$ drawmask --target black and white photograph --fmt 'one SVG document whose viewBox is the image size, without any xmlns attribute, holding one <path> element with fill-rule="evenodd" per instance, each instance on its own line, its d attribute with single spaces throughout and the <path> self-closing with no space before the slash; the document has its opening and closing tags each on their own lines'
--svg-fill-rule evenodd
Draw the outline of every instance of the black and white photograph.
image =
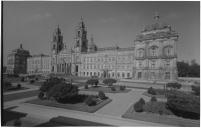
<svg viewBox="0 0 201 128">
<path fill-rule="evenodd" d="M 200 127 L 200 1 L 1 1 L 1 127 L 85 127 L 89 126 L 98 127 Z"/>
</svg>

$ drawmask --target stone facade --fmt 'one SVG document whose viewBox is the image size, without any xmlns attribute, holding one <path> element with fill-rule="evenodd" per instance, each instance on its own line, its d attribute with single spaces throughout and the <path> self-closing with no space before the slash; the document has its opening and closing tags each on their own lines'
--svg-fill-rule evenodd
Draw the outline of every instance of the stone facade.
<svg viewBox="0 0 201 128">
<path fill-rule="evenodd" d="M 9 74 L 26 74 L 27 72 L 27 59 L 30 55 L 28 50 L 24 50 L 22 46 L 22 45 L 21 43 L 20 48 L 12 50 L 12 52 L 8 54 L 7 59 L 7 71 L 5 71 Z"/>
<path fill-rule="evenodd" d="M 27 73 L 30 75 L 36 75 L 43 74 L 47 74 L 51 73 L 51 57 L 47 55 L 39 54 L 41 55 L 34 55 L 28 58 L 27 61 Z"/>
<path fill-rule="evenodd" d="M 88 42 L 87 35 L 86 27 L 82 19 L 76 28 L 76 34 L 74 46 L 71 50 L 63 44 L 63 36 L 61 35 L 61 31 L 59 27 L 55 30 L 53 36 L 53 40 L 51 44 L 51 73 L 80 76 L 86 77 L 95 76 L 102 78 L 109 77 L 119 79 L 126 79 L 126 78 L 138 80 L 163 81 L 173 81 L 177 79 L 177 70 L 176 61 L 177 63 L 176 43 L 178 39 L 178 34 L 174 31 L 173 31 L 169 25 L 164 24 L 159 22 L 159 16 L 155 16 L 155 23 L 146 26 L 142 32 L 138 34 L 134 42 L 134 45 L 128 48 L 111 47 L 103 48 L 98 48 L 95 44 L 93 37 Z"/>
</svg>

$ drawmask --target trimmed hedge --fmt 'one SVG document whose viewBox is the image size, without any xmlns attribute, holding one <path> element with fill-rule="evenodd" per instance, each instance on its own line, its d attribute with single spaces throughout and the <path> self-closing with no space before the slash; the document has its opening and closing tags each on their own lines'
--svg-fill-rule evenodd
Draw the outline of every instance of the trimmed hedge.
<svg viewBox="0 0 201 128">
<path fill-rule="evenodd" d="M 167 85 L 167 88 L 171 88 L 172 90 L 172 88 L 176 89 L 180 89 L 182 85 L 180 83 L 174 82 L 176 83 L 167 83 L 166 87 Z"/>
<path fill-rule="evenodd" d="M 118 81 L 116 79 L 108 78 L 109 79 L 104 79 L 103 82 L 105 85 L 111 86 Z"/>
<path fill-rule="evenodd" d="M 96 78 L 90 78 L 92 79 L 88 79 L 86 83 L 86 84 L 93 85 L 97 86 L 99 82 L 100 81 Z"/>
<path fill-rule="evenodd" d="M 153 102 L 157 102 L 157 98 L 155 97 L 151 97 L 150 101 Z"/>
<path fill-rule="evenodd" d="M 126 86 L 120 86 L 120 90 L 122 90 L 122 91 L 126 89 Z"/>
<path fill-rule="evenodd" d="M 84 104 L 87 104 L 89 106 L 95 106 L 97 104 L 96 101 L 95 97 L 93 96 L 88 96 L 84 102 L 86 103 Z"/>
<path fill-rule="evenodd" d="M 156 92 L 154 88 L 151 87 L 147 89 L 149 90 L 147 91 L 149 94 L 156 95 Z"/>
<path fill-rule="evenodd" d="M 21 84 L 19 84 L 18 83 L 17 88 L 21 88 Z"/>
<path fill-rule="evenodd" d="M 107 98 L 104 92 L 103 91 L 99 91 L 98 95 L 101 100 L 103 100 L 107 99 Z"/>
<path fill-rule="evenodd" d="M 113 85 L 111 88 L 112 91 L 116 91 L 116 89 Z"/>
<path fill-rule="evenodd" d="M 176 115 L 188 118 L 199 119 L 200 117 L 200 98 L 197 96 L 190 94 L 189 94 L 182 92 L 176 91 L 172 91 L 172 92 L 168 94 L 167 101 L 167 105 L 170 110 Z"/>
<path fill-rule="evenodd" d="M 34 83 L 36 81 L 34 80 L 30 80 L 30 84 Z"/>
</svg>

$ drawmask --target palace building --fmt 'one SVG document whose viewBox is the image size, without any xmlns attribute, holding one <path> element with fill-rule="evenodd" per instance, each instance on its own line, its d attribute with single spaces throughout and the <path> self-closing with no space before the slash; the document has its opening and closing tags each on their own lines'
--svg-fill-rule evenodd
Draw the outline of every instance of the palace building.
<svg viewBox="0 0 201 128">
<path fill-rule="evenodd" d="M 63 36 L 61 30 L 58 25 L 54 32 L 51 44 L 51 72 L 56 74 L 60 74 L 80 76 L 87 77 L 96 76 L 100 78 L 107 78 L 126 79 L 158 81 L 173 81 L 177 79 L 177 70 L 176 61 L 177 63 L 176 43 L 178 40 L 178 34 L 172 30 L 171 26 L 160 22 L 158 14 L 154 16 L 155 21 L 153 24 L 145 26 L 141 33 L 139 33 L 134 41 L 133 46 L 128 48 L 112 47 L 98 48 L 95 43 L 92 36 L 88 41 L 86 27 L 84 22 L 81 18 L 81 20 L 76 28 L 75 40 L 73 48 L 66 47 L 63 42 Z"/>
<path fill-rule="evenodd" d="M 35 75 L 46 74 L 50 74 L 51 72 L 51 57 L 48 55 L 41 54 L 39 55 L 34 55 L 30 56 L 27 60 L 27 72 L 29 75 L 33 75 L 31 74 Z"/>
</svg>

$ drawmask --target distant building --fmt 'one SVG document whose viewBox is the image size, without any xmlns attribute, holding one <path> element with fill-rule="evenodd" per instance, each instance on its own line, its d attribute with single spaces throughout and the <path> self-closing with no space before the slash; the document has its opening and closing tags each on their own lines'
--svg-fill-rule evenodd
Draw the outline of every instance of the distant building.
<svg viewBox="0 0 201 128">
<path fill-rule="evenodd" d="M 99 48 L 95 45 L 93 37 L 92 36 L 90 42 L 88 42 L 87 35 L 87 31 L 83 20 L 79 23 L 76 29 L 74 48 L 72 49 L 67 48 L 63 43 L 63 37 L 61 31 L 59 27 L 55 30 L 51 44 L 51 69 L 52 73 L 70 75 L 89 77 L 92 76 L 97 76 L 101 78 L 108 78 L 108 77 L 120 79 L 130 78 L 136 80 L 159 81 L 173 81 L 177 79 L 177 64 L 176 66 L 177 56 L 176 43 L 178 39 L 178 34 L 174 31 L 173 31 L 169 25 L 164 24 L 159 21 L 159 16 L 155 14 L 155 24 L 147 25 L 144 29 L 136 38 L 132 47 L 126 48 L 113 47 Z"/>
<path fill-rule="evenodd" d="M 8 54 L 7 59 L 7 73 L 10 74 L 26 74 L 27 72 L 27 59 L 30 55 L 28 50 L 24 50 L 22 46 L 22 44 L 20 44 L 20 48 L 13 50 L 12 51 L 12 52 Z"/>
<path fill-rule="evenodd" d="M 36 75 L 43 74 L 47 74 L 51 73 L 51 60 L 50 56 L 42 54 L 38 55 L 34 55 L 28 58 L 27 61 L 27 73 L 30 75 Z"/>
</svg>

